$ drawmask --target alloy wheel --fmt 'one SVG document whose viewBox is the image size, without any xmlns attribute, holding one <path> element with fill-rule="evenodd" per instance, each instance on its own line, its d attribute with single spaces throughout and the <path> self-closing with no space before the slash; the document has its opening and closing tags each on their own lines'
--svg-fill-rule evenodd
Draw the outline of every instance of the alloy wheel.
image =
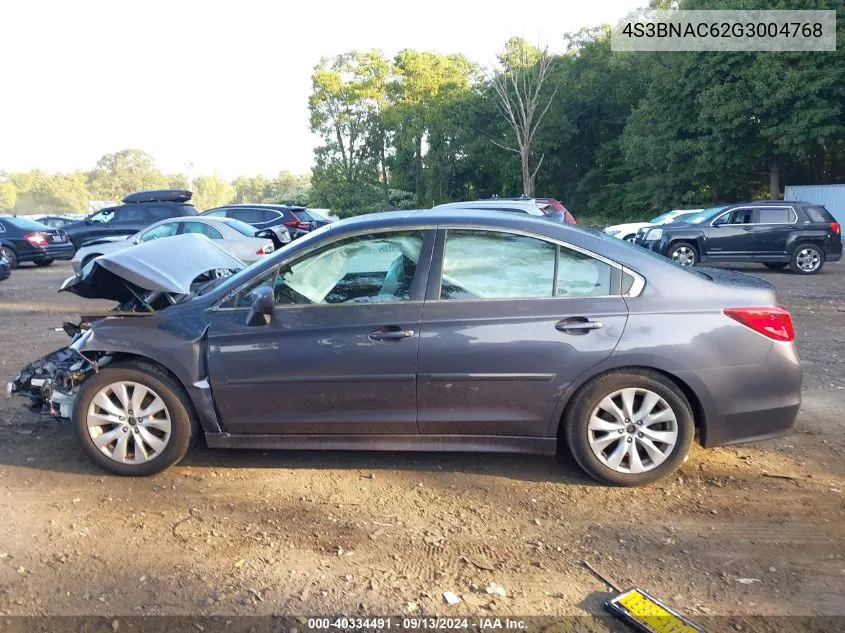
<svg viewBox="0 0 845 633">
<path fill-rule="evenodd" d="M 672 256 L 673 261 L 683 266 L 692 266 L 695 262 L 695 254 L 691 248 L 687 246 L 680 246 L 673 251 Z"/>
<path fill-rule="evenodd" d="M 90 403 L 86 418 L 88 434 L 95 446 L 105 455 L 118 463 L 139 464 L 148 462 L 159 456 L 167 446 L 171 436 L 171 421 L 169 412 L 163 399 L 151 389 L 137 382 L 123 381 L 110 384 L 98 391 Z"/>
<path fill-rule="evenodd" d="M 802 248 L 796 256 L 796 263 L 798 267 L 802 272 L 811 273 L 818 269 L 821 263 L 821 258 L 816 250 L 811 248 Z"/>
<path fill-rule="evenodd" d="M 625 388 L 614 392 L 602 399 L 592 412 L 587 427 L 589 445 L 595 456 L 606 466 L 619 473 L 637 474 L 647 472 L 657 467 L 670 457 L 678 440 L 678 424 L 676 415 L 665 399 L 655 392 L 642 388 Z"/>
</svg>

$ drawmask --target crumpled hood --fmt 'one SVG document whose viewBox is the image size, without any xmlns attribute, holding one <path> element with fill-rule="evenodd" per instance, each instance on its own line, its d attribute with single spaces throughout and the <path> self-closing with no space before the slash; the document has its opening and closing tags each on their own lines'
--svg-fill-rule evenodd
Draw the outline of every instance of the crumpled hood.
<svg viewBox="0 0 845 633">
<path fill-rule="evenodd" d="M 246 265 L 204 235 L 194 234 L 185 234 L 166 238 L 156 239 L 100 256 L 76 275 L 65 280 L 59 291 L 69 291 L 86 298 L 101 298 L 122 302 L 132 298 L 132 292 L 126 287 L 125 282 L 144 290 L 184 295 L 191 293 L 191 285 L 198 276 L 216 269 L 240 270 Z"/>
</svg>

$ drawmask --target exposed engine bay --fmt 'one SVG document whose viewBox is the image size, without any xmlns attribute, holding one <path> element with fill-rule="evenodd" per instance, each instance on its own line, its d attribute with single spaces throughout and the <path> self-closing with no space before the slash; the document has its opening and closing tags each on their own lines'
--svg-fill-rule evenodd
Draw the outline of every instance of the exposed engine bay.
<svg viewBox="0 0 845 633">
<path fill-rule="evenodd" d="M 246 266 L 202 234 L 187 234 L 143 243 L 133 247 L 97 257 L 77 274 L 63 281 L 59 292 L 68 291 L 85 298 L 114 300 L 118 304 L 112 311 L 81 316 L 79 323 L 65 322 L 60 328 L 72 338 L 71 344 L 55 351 L 25 366 L 7 386 L 7 395 L 20 395 L 30 398 L 30 409 L 58 418 L 70 418 L 78 389 L 83 382 L 113 359 L 108 351 L 85 351 L 85 343 L 98 323 L 104 320 L 149 317 L 164 309 L 191 299 Z"/>
</svg>

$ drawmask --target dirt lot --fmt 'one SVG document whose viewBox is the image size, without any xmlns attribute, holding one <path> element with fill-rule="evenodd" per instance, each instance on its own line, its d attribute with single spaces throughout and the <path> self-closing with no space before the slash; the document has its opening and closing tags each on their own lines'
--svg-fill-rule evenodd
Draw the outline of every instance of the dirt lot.
<svg viewBox="0 0 845 633">
<path fill-rule="evenodd" d="M 690 615 L 766 614 L 845 615 L 845 417 L 845 265 L 829 265 L 821 275 L 809 279 L 750 266 L 749 271 L 773 280 L 795 320 L 806 373 L 804 402 L 795 434 L 783 439 L 707 452 L 696 448 L 678 476 L 647 489 L 621 490 L 594 486 L 569 459 L 489 455 L 193 451 L 181 465 L 151 479 L 109 477 L 86 461 L 67 426 L 28 412 L 16 400 L 0 400 L 0 615 L 299 614 L 432 614 L 550 615 L 599 613 L 606 588 L 581 565 L 585 560 L 623 586 L 638 584 Z M 70 267 L 59 263 L 48 269 L 22 268 L 0 287 L 0 380 L 4 384 L 22 364 L 65 344 L 66 335 L 50 330 L 93 303 L 54 291 Z M 446 606 L 443 591 L 459 594 L 462 605 Z M 485 592 L 490 581 L 505 587 L 506 597 Z"/>
</svg>

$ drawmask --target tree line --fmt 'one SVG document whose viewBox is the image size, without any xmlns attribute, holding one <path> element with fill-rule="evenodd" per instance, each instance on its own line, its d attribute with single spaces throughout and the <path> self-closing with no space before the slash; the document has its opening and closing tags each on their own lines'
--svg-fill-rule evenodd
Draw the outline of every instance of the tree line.
<svg viewBox="0 0 845 633">
<path fill-rule="evenodd" d="M 836 53 L 753 53 L 729 52 L 623 53 L 611 51 L 609 26 L 566 34 L 567 52 L 554 56 L 517 37 L 507 41 L 493 68 L 484 69 L 463 56 L 405 49 L 390 60 L 376 50 L 356 51 L 321 60 L 313 72 L 310 105 L 312 131 L 320 137 L 312 177 L 314 203 L 348 214 L 390 208 L 426 207 L 451 200 L 532 194 L 556 197 L 579 217 L 608 220 L 644 216 L 667 209 L 780 196 L 784 185 L 845 182 L 845 14 L 836 0 L 682 0 L 678 3 L 658 0 L 651 5 L 687 9 L 838 9 Z"/>
<path fill-rule="evenodd" d="M 157 189 L 190 189 L 193 193 L 193 204 L 201 210 L 232 203 L 282 203 L 298 205 L 308 204 L 310 193 L 310 176 L 294 174 L 284 171 L 274 178 L 260 176 L 241 176 L 229 182 L 216 175 L 201 175 L 191 178 L 186 174 L 167 174 L 158 169 L 152 156 L 140 149 L 128 149 L 104 155 L 91 170 L 52 174 L 38 169 L 26 172 L 0 173 L 0 213 L 34 214 L 39 213 L 88 213 L 91 202 L 116 202 L 130 192 Z"/>
</svg>

